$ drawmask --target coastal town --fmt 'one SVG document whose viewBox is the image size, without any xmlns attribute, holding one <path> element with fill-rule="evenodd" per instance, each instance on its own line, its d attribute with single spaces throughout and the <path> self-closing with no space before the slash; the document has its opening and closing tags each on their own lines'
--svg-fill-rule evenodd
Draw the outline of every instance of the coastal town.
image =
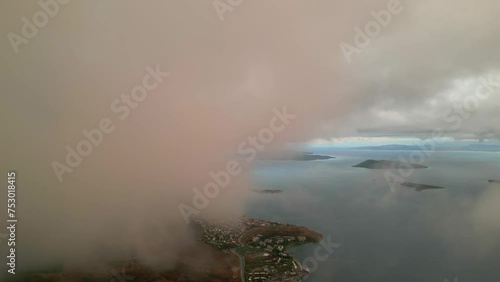
<svg viewBox="0 0 500 282">
<path fill-rule="evenodd" d="M 299 281 L 310 272 L 304 267 L 297 261 L 293 257 L 287 250 L 289 246 L 293 245 L 317 242 L 322 238 L 321 234 L 311 231 L 304 227 L 297 226 L 247 217 L 243 217 L 237 220 L 221 222 L 210 221 L 199 219 L 194 222 L 199 226 L 199 238 L 200 240 L 221 250 L 229 251 L 235 254 L 240 258 L 240 262 L 242 281 Z"/>
</svg>

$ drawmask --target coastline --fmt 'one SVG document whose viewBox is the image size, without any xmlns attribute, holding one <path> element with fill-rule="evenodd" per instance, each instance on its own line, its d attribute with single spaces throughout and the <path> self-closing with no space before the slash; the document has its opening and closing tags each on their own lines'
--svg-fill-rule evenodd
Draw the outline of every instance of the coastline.
<svg viewBox="0 0 500 282">
<path fill-rule="evenodd" d="M 242 217 L 239 221 L 225 222 L 213 222 L 201 220 L 197 221 L 202 228 L 201 238 L 205 243 L 218 247 L 221 251 L 228 250 L 235 254 L 237 254 L 240 260 L 240 274 L 242 281 L 270 279 L 273 280 L 282 279 L 290 281 L 300 281 L 300 279 L 309 273 L 307 268 L 303 268 L 300 262 L 291 254 L 288 251 L 291 247 L 319 242 L 323 239 L 323 235 L 306 227 L 287 224 L 246 217 Z"/>
</svg>

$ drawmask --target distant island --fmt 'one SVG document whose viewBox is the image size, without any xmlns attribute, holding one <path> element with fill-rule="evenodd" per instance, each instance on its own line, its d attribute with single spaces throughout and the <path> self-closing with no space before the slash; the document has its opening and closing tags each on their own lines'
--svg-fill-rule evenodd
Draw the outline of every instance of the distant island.
<svg viewBox="0 0 500 282">
<path fill-rule="evenodd" d="M 289 150 L 278 150 L 274 151 L 263 152 L 258 159 L 265 160 L 278 160 L 283 161 L 281 160 L 303 161 L 324 160 L 329 159 L 333 159 L 334 157 L 322 155 L 318 155 L 311 152 L 305 152 Z"/>
<path fill-rule="evenodd" d="M 420 192 L 421 191 L 425 190 L 438 189 L 445 189 L 445 187 L 437 186 L 422 184 L 415 183 L 411 182 L 404 182 L 400 184 L 400 185 L 412 188 L 415 188 L 415 190 Z"/>
<path fill-rule="evenodd" d="M 464 146 L 457 145 L 453 146 L 438 146 L 432 149 L 438 151 L 468 151 L 491 152 L 496 152 L 500 151 L 500 145 L 496 144 L 468 144 Z M 406 150 L 417 151 L 422 150 L 423 146 L 413 145 L 388 144 L 390 145 L 371 146 L 353 147 L 349 149 L 360 150 Z"/>
<path fill-rule="evenodd" d="M 490 183 L 493 183 L 500 184 L 500 180 L 491 179 L 487 181 Z"/>
<path fill-rule="evenodd" d="M 376 160 L 371 160 L 371 159 L 352 166 L 354 167 L 358 167 L 370 169 L 397 169 L 401 167 L 406 168 L 410 167 L 415 169 L 419 169 L 428 168 L 425 166 L 417 164 L 405 163 L 403 163 L 398 161 Z"/>
<path fill-rule="evenodd" d="M 267 194 L 273 194 L 282 193 L 283 191 L 284 190 L 276 189 L 266 189 L 262 190 L 255 189 L 251 190 L 256 193 Z"/>
</svg>

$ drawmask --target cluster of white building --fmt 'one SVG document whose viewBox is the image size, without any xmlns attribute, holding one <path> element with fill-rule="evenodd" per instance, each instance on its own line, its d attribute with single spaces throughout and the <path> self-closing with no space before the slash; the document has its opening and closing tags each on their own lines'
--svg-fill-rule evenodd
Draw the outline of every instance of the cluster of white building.
<svg viewBox="0 0 500 282">
<path fill-rule="evenodd" d="M 301 242 L 306 241 L 306 237 L 302 236 L 279 236 L 263 239 L 263 235 L 259 234 L 251 238 L 247 245 L 251 248 L 264 249 L 265 251 L 262 256 L 267 258 L 266 259 L 263 266 L 256 268 L 249 273 L 248 281 L 267 281 L 275 275 L 279 275 L 279 279 L 298 279 L 303 274 L 303 270 L 300 264 L 293 261 L 285 249 L 285 244 L 296 241 Z M 290 270 L 279 274 L 276 268 L 280 267 Z"/>
<path fill-rule="evenodd" d="M 200 225 L 203 231 L 202 237 L 203 241 L 220 248 L 231 248 L 239 245 L 238 241 L 242 234 L 251 229 L 260 227 L 264 227 L 274 225 L 279 225 L 279 223 L 271 222 L 259 219 L 243 217 L 241 219 L 233 221 L 226 221 L 222 222 L 210 221 L 200 219 L 196 219 L 195 222 Z"/>
</svg>

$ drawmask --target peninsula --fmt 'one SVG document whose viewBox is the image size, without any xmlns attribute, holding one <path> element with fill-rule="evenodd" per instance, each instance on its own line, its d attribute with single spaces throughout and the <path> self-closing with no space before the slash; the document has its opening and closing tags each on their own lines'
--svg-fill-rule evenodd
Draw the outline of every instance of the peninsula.
<svg viewBox="0 0 500 282">
<path fill-rule="evenodd" d="M 246 217 L 242 217 L 240 220 L 228 222 L 215 222 L 198 219 L 194 222 L 200 226 L 200 240 L 221 250 L 225 251 L 229 250 L 238 256 L 240 260 L 241 275 L 245 281 L 299 281 L 310 272 L 305 268 L 287 252 L 287 248 L 292 245 L 319 242 L 324 236 L 305 227 L 292 225 Z"/>
<path fill-rule="evenodd" d="M 230 282 L 253 281 L 299 281 L 310 271 L 293 258 L 286 248 L 293 245 L 319 242 L 324 236 L 305 227 L 286 224 L 247 217 L 242 217 L 229 221 L 196 219 L 190 227 L 195 235 L 195 240 L 176 254 L 176 263 L 168 269 L 158 269 L 145 265 L 135 258 L 106 262 L 99 271 L 88 272 L 72 271 L 65 270 L 62 265 L 50 270 L 41 271 L 24 271 L 11 280 L 15 282 L 35 281 L 40 282 L 67 281 L 123 281 L 127 280 L 142 281 L 195 281 L 206 282 L 225 281 Z M 210 263 L 205 262 L 205 258 L 210 258 Z"/>
</svg>

